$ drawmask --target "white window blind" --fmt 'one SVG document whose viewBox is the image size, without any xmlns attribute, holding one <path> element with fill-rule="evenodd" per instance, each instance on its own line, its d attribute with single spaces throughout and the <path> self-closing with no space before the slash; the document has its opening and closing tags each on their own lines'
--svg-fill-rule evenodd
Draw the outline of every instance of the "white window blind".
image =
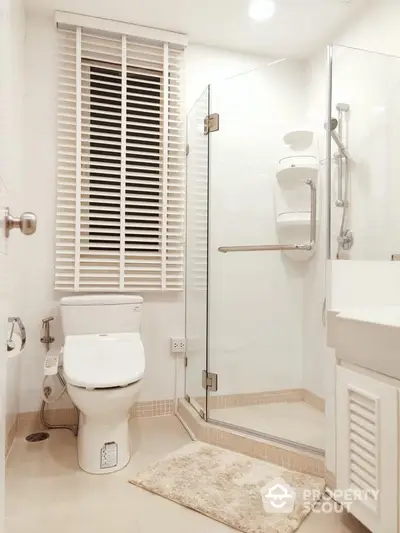
<svg viewBox="0 0 400 533">
<path fill-rule="evenodd" d="M 185 158 L 183 125 L 181 115 L 181 66 L 183 46 L 81 27 L 58 26 L 59 68 L 56 252 L 55 288 L 61 290 L 100 291 L 183 290 L 184 162 Z"/>
</svg>

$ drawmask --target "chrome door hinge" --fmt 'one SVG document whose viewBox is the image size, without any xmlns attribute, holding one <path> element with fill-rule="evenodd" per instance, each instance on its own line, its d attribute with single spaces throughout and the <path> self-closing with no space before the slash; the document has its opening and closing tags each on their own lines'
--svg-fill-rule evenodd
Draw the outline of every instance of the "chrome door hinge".
<svg viewBox="0 0 400 533">
<path fill-rule="evenodd" d="M 189 144 L 186 144 L 186 156 L 188 156 L 190 152 L 190 148 Z"/>
<path fill-rule="evenodd" d="M 186 368 L 188 365 L 188 359 L 186 355 L 184 358 L 184 367 Z"/>
<path fill-rule="evenodd" d="M 219 131 L 219 115 L 218 113 L 214 113 L 209 115 L 205 117 L 204 122 L 204 135 L 207 135 L 212 132 Z"/>
<path fill-rule="evenodd" d="M 202 387 L 206 390 L 212 391 L 214 392 L 218 390 L 218 375 L 215 373 L 208 372 L 204 369 L 202 372 Z"/>
</svg>

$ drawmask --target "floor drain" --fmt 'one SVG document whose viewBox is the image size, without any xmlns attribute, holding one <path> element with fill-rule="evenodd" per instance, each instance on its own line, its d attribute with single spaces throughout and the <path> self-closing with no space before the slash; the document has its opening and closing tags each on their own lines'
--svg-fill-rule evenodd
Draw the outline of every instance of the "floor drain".
<svg viewBox="0 0 400 533">
<path fill-rule="evenodd" d="M 38 433 L 33 433 L 29 435 L 26 437 L 26 441 L 31 442 L 38 442 L 43 441 L 49 438 L 49 433 L 45 432 L 36 432 Z"/>
</svg>

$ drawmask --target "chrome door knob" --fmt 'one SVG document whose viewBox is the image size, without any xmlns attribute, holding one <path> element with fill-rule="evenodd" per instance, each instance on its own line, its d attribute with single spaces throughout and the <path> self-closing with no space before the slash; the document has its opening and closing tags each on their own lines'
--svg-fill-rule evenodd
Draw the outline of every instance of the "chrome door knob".
<svg viewBox="0 0 400 533">
<path fill-rule="evenodd" d="M 8 206 L 5 210 L 5 234 L 8 238 L 11 229 L 19 228 L 21 232 L 25 235 L 31 235 L 36 232 L 37 222 L 37 218 L 35 214 L 30 212 L 26 212 L 22 213 L 20 217 L 13 217 L 10 213 Z"/>
</svg>

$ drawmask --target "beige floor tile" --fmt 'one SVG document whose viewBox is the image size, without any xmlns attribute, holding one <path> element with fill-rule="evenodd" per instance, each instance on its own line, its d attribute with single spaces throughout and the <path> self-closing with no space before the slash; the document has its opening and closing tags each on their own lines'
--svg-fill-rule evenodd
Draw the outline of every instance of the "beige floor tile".
<svg viewBox="0 0 400 533">
<path fill-rule="evenodd" d="M 133 473 L 145 468 L 151 462 L 189 442 L 190 438 L 174 416 L 154 419 L 142 419 L 131 422 L 131 434 L 133 449 L 132 459 L 127 468 L 114 474 L 99 476 L 88 475 L 78 468 L 75 438 L 69 431 L 53 431 L 48 442 L 27 444 L 21 437 L 15 442 L 7 466 L 6 491 L 6 532 L 11 533 L 54 531 L 58 533 L 73 533 L 77 532 L 94 533 L 205 533 L 230 533 L 232 529 L 158 496 L 149 493 L 128 483 Z M 312 514 L 301 526 L 299 533 L 350 533 L 341 523 L 339 516 Z"/>
<path fill-rule="evenodd" d="M 309 445 L 320 449 L 324 449 L 324 430 L 325 426 L 324 413 L 321 412 L 304 402 L 279 402 L 275 403 L 263 404 L 221 409 L 212 409 L 210 413 L 211 418 L 263 433 L 286 439 L 303 444 Z"/>
</svg>

